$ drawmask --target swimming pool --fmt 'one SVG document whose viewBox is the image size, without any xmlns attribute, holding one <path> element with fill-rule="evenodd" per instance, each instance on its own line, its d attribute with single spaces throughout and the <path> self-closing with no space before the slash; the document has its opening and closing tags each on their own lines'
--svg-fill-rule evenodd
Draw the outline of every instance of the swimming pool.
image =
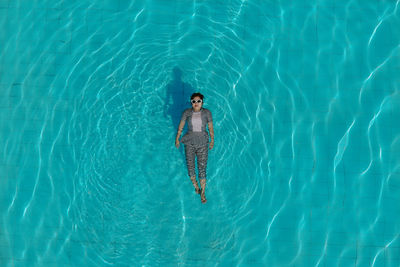
<svg viewBox="0 0 400 267">
<path fill-rule="evenodd" d="M 400 62 L 400 1 L 338 1 L 328 0 L 306 1 L 170 1 L 164 0 L 142 1 L 105 0 L 89 1 L 54 1 L 0 0 L 1 50 L 0 75 L 0 139 L 2 150 L 0 161 L 0 266 L 394 266 L 400 266 L 400 108 L 399 78 Z M 205 94 L 204 106 L 213 113 L 215 146 L 209 153 L 207 172 L 207 203 L 203 205 L 194 191 L 186 170 L 183 146 L 175 148 L 174 141 L 180 117 L 193 91 Z"/>
</svg>

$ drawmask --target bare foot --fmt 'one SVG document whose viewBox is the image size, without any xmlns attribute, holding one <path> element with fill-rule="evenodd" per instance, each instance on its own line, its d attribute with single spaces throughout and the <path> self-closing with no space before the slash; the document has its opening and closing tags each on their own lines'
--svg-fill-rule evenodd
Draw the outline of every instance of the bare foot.
<svg viewBox="0 0 400 267">
<path fill-rule="evenodd" d="M 201 189 L 200 188 L 196 188 L 195 191 L 197 194 L 201 194 Z"/>
<path fill-rule="evenodd" d="M 206 195 L 202 193 L 201 196 L 201 201 L 202 203 L 206 203 L 207 201 L 205 196 Z"/>
</svg>

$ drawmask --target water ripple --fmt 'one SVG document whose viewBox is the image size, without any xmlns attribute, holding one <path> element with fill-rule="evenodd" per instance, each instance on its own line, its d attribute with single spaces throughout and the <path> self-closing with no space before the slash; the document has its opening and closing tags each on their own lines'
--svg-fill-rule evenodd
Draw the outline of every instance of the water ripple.
<svg viewBox="0 0 400 267">
<path fill-rule="evenodd" d="M 398 219 L 399 173 L 400 129 L 394 121 L 398 117 L 399 91 L 394 70 L 398 67 L 398 1 L 390 3 L 364 3 L 360 6 L 357 0 L 334 4 L 330 1 L 304 2 L 270 2 L 235 0 L 228 4 L 193 1 L 189 2 L 137 1 L 130 3 L 101 1 L 73 3 L 58 1 L 39 8 L 35 2 L 11 1 L 0 2 L 0 23 L 3 27 L 0 78 L 1 143 L 3 148 L 0 169 L 7 176 L 0 181 L 2 190 L 1 255 L 9 265 L 22 264 L 53 266 L 67 262 L 75 266 L 92 265 L 243 265 L 300 266 L 397 264 L 389 258 L 398 247 Z M 191 94 L 198 91 L 205 95 L 205 107 L 212 111 L 215 131 L 215 148 L 209 151 L 207 174 L 207 205 L 202 205 L 187 176 L 183 149 L 173 147 L 177 124 Z"/>
</svg>

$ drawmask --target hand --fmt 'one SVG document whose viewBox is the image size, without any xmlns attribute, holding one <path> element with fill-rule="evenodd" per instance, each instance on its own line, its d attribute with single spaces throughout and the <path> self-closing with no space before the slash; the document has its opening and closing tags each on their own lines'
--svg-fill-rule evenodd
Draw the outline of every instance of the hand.
<svg viewBox="0 0 400 267">
<path fill-rule="evenodd" d="M 180 143 L 178 139 L 176 139 L 175 144 L 175 145 L 179 150 Z"/>
<path fill-rule="evenodd" d="M 214 140 L 212 140 L 209 145 L 209 149 L 211 150 L 213 148 L 214 144 Z"/>
</svg>

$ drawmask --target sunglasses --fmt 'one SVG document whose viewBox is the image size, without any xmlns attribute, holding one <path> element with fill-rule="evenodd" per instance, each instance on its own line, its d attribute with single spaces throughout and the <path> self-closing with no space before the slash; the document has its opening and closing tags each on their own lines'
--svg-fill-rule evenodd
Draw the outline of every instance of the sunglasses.
<svg viewBox="0 0 400 267">
<path fill-rule="evenodd" d="M 193 104 L 198 103 L 202 103 L 202 101 L 200 98 L 199 100 L 195 101 L 197 100 L 191 100 L 192 105 Z"/>
</svg>

